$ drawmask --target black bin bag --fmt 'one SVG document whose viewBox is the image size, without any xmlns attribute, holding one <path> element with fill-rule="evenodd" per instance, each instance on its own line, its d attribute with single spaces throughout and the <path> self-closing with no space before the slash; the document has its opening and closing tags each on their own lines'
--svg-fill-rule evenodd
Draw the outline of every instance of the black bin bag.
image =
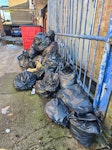
<svg viewBox="0 0 112 150">
<path fill-rule="evenodd" d="M 57 91 L 59 88 L 59 75 L 57 73 L 47 72 L 44 77 L 43 79 L 44 81 L 45 86 L 45 90 L 52 93 L 57 92 Z"/>
<path fill-rule="evenodd" d="M 67 116 L 70 114 L 68 109 L 61 99 L 59 98 L 53 98 L 52 100 L 47 103 L 44 109 L 45 113 L 47 114 L 49 118 L 53 120 L 55 123 L 63 126 L 66 127 L 68 126 L 68 121 Z"/>
<path fill-rule="evenodd" d="M 22 69 L 35 68 L 36 66 L 34 61 L 30 59 L 30 58 L 28 53 L 25 49 L 22 54 L 20 54 L 17 58 L 19 62 L 19 65 Z"/>
<path fill-rule="evenodd" d="M 18 90 L 28 90 L 32 89 L 33 86 L 36 82 L 36 75 L 32 73 L 27 71 L 24 71 L 20 73 L 15 77 L 14 82 L 14 87 Z"/>
<path fill-rule="evenodd" d="M 63 68 L 59 71 L 60 79 L 60 84 L 61 88 L 67 88 L 67 87 L 72 85 L 76 83 L 77 72 L 75 68 L 73 68 L 75 67 L 70 64 L 65 64 L 65 66 L 63 66 Z"/>
<path fill-rule="evenodd" d="M 36 57 L 36 56 L 40 54 L 39 52 L 34 50 L 33 46 L 32 45 L 31 50 L 29 53 L 29 57 L 32 59 Z"/>
<path fill-rule="evenodd" d="M 101 132 L 101 126 L 99 124 L 99 122 L 98 122 L 96 117 L 92 114 L 88 114 L 81 116 L 77 116 L 76 113 L 71 113 L 68 118 L 69 118 L 70 124 L 70 130 L 73 135 L 78 141 L 81 144 L 86 147 L 89 147 L 92 143 L 93 139 L 95 136 L 96 135 L 100 134 Z"/>
<path fill-rule="evenodd" d="M 49 71 L 48 70 L 52 72 L 55 72 L 59 64 L 59 61 L 60 55 L 56 52 L 57 53 L 53 52 L 54 53 L 50 52 L 50 54 L 47 50 L 48 53 L 47 54 L 43 59 L 42 64 L 45 69 L 45 70 Z M 44 52 L 44 54 L 45 54 L 45 53 Z"/>
<path fill-rule="evenodd" d="M 74 84 L 76 85 L 68 86 L 70 87 L 66 88 L 59 90 L 59 91 L 57 95 L 57 97 L 61 98 L 63 101 L 68 107 L 76 112 L 78 113 L 76 114 L 85 114 L 89 112 L 93 112 L 93 108 L 92 104 L 87 96 L 78 84 Z"/>
<path fill-rule="evenodd" d="M 58 65 L 58 58 L 54 57 L 56 58 L 52 58 L 45 56 L 47 57 L 44 57 L 42 64 L 44 68 L 46 71 L 47 72 L 48 71 L 55 72 L 56 69 Z"/>
<path fill-rule="evenodd" d="M 51 95 L 52 94 L 48 91 L 46 91 L 45 87 L 46 89 L 46 87 L 43 80 L 38 80 L 40 81 L 37 81 L 35 85 L 36 93 L 40 95 L 41 97 L 46 98 L 50 97 Z"/>
<path fill-rule="evenodd" d="M 46 72 L 44 76 L 43 80 L 41 80 L 37 81 L 35 85 L 36 93 L 43 97 L 48 97 L 55 93 L 59 88 L 59 75 L 57 73 L 47 72 Z"/>
<path fill-rule="evenodd" d="M 51 41 L 49 37 L 45 34 L 43 32 L 39 32 L 35 37 L 33 43 L 33 47 L 35 51 L 39 52 L 43 52 L 45 49 L 46 48 L 50 45 Z"/>
<path fill-rule="evenodd" d="M 52 42 L 44 51 L 42 55 L 43 55 L 44 59 L 43 57 L 42 65 L 44 66 L 45 70 L 48 70 L 52 72 L 56 72 L 54 71 L 56 70 L 58 65 L 59 65 L 59 60 L 60 56 L 58 52 L 59 49 L 58 46 L 57 42 Z"/>
<path fill-rule="evenodd" d="M 58 53 L 59 51 L 58 43 L 57 42 L 53 42 L 43 51 L 42 55 L 45 57 L 46 55 L 50 56 L 48 55 L 55 56 L 56 56 L 56 55 L 60 53 Z"/>
<path fill-rule="evenodd" d="M 45 74 L 45 71 L 43 67 L 41 67 L 41 68 L 37 70 L 35 74 L 36 74 L 37 78 L 37 80 L 42 80 Z"/>
<path fill-rule="evenodd" d="M 47 34 L 47 35 L 50 39 L 52 41 L 56 40 L 55 39 L 55 32 L 53 30 L 49 30 Z"/>
</svg>

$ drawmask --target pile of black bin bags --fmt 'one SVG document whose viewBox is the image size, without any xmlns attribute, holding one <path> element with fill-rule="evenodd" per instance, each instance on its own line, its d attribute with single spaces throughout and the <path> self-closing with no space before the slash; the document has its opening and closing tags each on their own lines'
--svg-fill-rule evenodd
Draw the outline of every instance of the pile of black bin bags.
<svg viewBox="0 0 112 150">
<path fill-rule="evenodd" d="M 36 35 L 33 42 L 30 53 L 26 52 L 28 51 L 23 51 L 23 53 L 19 56 L 18 57 L 19 64 L 23 71 L 15 77 L 14 81 L 14 85 L 17 90 L 30 90 L 35 87 L 36 93 L 42 97 L 51 99 L 50 101 L 46 103 L 44 110 L 48 117 L 53 120 L 56 124 L 69 128 L 74 137 L 79 141 L 82 145 L 87 147 L 91 145 L 92 142 L 95 135 L 97 135 L 101 133 L 101 124 L 100 120 L 95 114 L 93 109 L 92 104 L 86 94 L 76 82 L 77 75 L 77 71 L 73 65 L 65 61 L 60 55 L 58 51 L 58 46 L 57 42 L 54 41 L 55 35 L 54 31 L 50 31 L 46 34 L 41 32 Z"/>
</svg>

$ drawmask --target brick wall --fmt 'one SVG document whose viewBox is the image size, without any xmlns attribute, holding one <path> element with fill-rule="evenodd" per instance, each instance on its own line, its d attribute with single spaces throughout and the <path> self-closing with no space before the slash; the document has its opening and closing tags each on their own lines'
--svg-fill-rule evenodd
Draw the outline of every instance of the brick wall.
<svg viewBox="0 0 112 150">
<path fill-rule="evenodd" d="M 25 12 L 27 11 L 23 11 L 15 10 L 17 11 L 13 11 L 11 14 L 11 19 L 13 24 L 31 24 L 32 22 L 32 15 L 29 11 Z M 21 8 L 19 9 L 29 9 L 29 0 L 19 0 L 15 1 L 13 0 L 9 0 L 9 8 L 10 6 L 13 10 L 13 8 L 17 9 Z"/>
</svg>

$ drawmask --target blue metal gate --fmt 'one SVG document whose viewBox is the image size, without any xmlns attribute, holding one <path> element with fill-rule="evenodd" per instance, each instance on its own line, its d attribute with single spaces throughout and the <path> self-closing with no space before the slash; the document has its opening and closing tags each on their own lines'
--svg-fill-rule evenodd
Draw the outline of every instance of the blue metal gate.
<svg viewBox="0 0 112 150">
<path fill-rule="evenodd" d="M 111 82 L 112 84 L 112 65 L 110 62 L 112 59 L 112 52 L 110 46 L 109 40 L 111 36 L 112 28 L 112 16 L 110 19 L 110 24 L 107 35 L 105 36 L 100 36 L 100 28 L 102 24 L 102 19 L 105 1 L 104 3 L 104 0 L 101 1 L 100 8 L 98 5 L 98 0 L 48 0 L 48 23 L 49 29 L 54 30 L 56 34 L 56 41 L 58 41 L 60 54 L 66 59 L 66 61 L 70 62 L 75 65 L 78 72 L 78 77 L 77 81 L 87 94 L 87 95 L 91 97 L 93 101 L 93 105 L 95 110 L 100 110 L 105 116 L 105 114 L 111 93 L 112 89 Z M 102 45 L 102 50 L 100 54 L 100 59 L 98 59 L 99 48 L 98 50 L 99 45 Z M 99 14 L 98 16 L 96 15 Z"/>
</svg>

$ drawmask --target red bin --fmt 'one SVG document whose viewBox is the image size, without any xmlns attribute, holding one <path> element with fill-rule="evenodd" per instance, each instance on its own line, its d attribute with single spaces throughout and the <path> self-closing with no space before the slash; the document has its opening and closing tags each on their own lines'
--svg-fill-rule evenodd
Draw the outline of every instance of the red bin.
<svg viewBox="0 0 112 150">
<path fill-rule="evenodd" d="M 40 26 L 20 26 L 20 27 L 22 34 L 23 46 L 25 50 L 31 49 L 30 48 L 31 46 L 35 36 L 37 33 L 42 32 L 42 27 Z"/>
</svg>

